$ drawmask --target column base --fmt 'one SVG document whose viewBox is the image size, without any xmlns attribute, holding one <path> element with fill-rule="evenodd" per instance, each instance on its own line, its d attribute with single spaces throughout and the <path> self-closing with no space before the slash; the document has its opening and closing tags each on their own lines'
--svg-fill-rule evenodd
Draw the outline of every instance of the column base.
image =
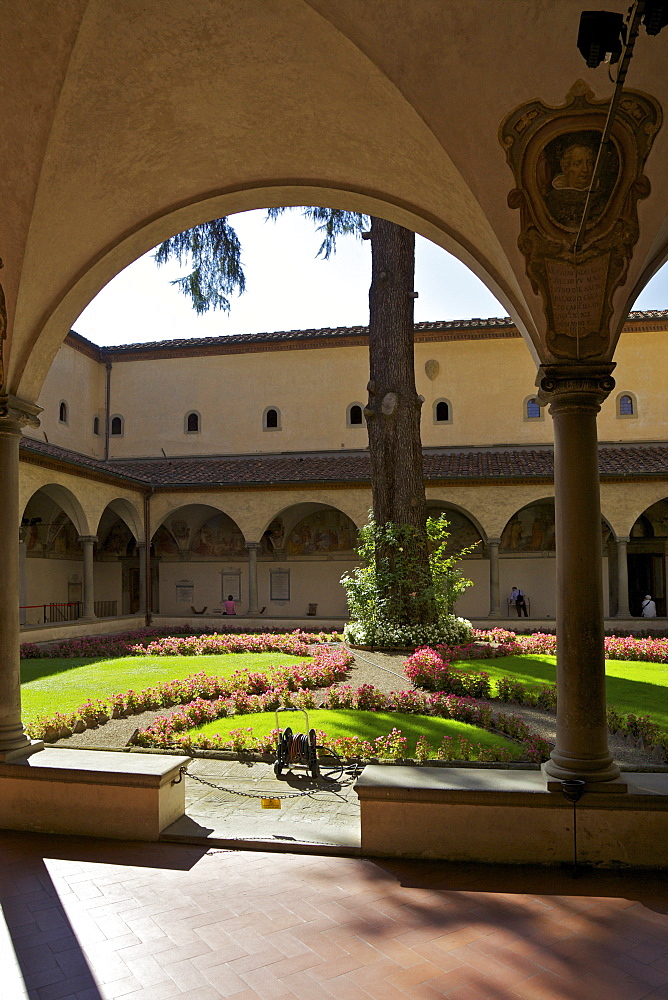
<svg viewBox="0 0 668 1000">
<path fill-rule="evenodd" d="M 489 619 L 501 619 L 502 616 L 501 611 L 493 611 L 495 612 L 490 612 L 487 617 Z"/>
<path fill-rule="evenodd" d="M 620 767 L 613 761 L 582 761 L 574 759 L 570 762 L 567 758 L 563 764 L 553 758 L 542 764 L 541 770 L 546 780 L 548 791 L 562 791 L 562 781 L 580 779 L 586 782 L 585 791 L 598 791 L 623 794 L 627 792 L 627 784 L 620 776 Z"/>
<path fill-rule="evenodd" d="M 40 740 L 31 740 L 24 746 L 19 748 L 4 750 L 0 750 L 0 763 L 15 761 L 28 757 L 36 752 L 44 749 L 44 742 Z"/>
</svg>

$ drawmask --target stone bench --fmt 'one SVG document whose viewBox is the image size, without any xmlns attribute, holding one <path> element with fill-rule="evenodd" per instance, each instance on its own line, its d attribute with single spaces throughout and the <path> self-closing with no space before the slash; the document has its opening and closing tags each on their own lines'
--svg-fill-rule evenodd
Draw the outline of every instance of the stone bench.
<svg viewBox="0 0 668 1000">
<path fill-rule="evenodd" d="M 157 840 L 161 831 L 185 813 L 185 781 L 179 779 L 179 768 L 191 759 L 183 756 L 49 748 L 22 759 L 0 764 L 0 828 L 5 829 L 137 840 Z"/>
<path fill-rule="evenodd" d="M 361 847 L 363 855 L 437 859 L 468 862 L 557 864 L 573 859 L 573 808 L 559 791 L 549 791 L 541 770 L 371 765 L 366 767 L 355 786 L 361 807 Z M 668 868 L 668 772 L 658 773 L 624 773 L 621 781 L 606 790 L 601 784 L 596 791 L 586 791 L 577 806 L 578 860 L 596 865 Z"/>
</svg>

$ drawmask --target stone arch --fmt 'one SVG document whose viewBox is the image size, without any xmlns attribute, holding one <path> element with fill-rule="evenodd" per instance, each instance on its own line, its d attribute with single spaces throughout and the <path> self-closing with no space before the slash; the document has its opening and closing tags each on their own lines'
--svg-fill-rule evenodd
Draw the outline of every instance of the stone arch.
<svg viewBox="0 0 668 1000">
<path fill-rule="evenodd" d="M 162 528 L 174 541 L 177 551 L 181 556 L 216 555 L 220 558 L 228 556 L 245 557 L 245 536 L 235 519 L 219 505 L 192 501 L 185 504 L 179 504 L 166 511 L 158 521 L 152 525 L 152 542 Z M 224 539 L 207 538 L 203 537 L 203 530 L 207 524 L 215 518 L 222 518 L 226 526 L 231 525 L 235 533 L 235 544 L 232 548 L 224 543 Z"/>
<path fill-rule="evenodd" d="M 648 505 L 635 520 L 629 532 L 629 540 L 626 546 L 629 612 L 633 616 L 641 616 L 643 597 L 649 593 L 656 603 L 657 617 L 665 617 L 668 611 L 668 603 L 666 597 L 667 585 L 666 558 L 668 551 L 668 490 L 665 496 Z"/>
<path fill-rule="evenodd" d="M 444 512 L 451 522 L 451 534 L 448 543 L 448 550 L 453 552 L 477 543 L 482 543 L 477 546 L 476 556 L 481 556 L 483 552 L 483 546 L 486 542 L 486 535 L 484 529 L 475 516 L 462 506 L 442 500 L 427 499 L 427 513 L 432 516 Z"/>
<path fill-rule="evenodd" d="M 325 557 L 343 554 L 349 558 L 354 558 L 354 550 L 357 539 L 357 526 L 350 516 L 334 504 L 301 500 L 280 510 L 266 526 L 261 537 L 261 552 L 269 557 L 279 553 L 282 557 L 299 556 L 318 556 Z"/>
<path fill-rule="evenodd" d="M 78 499 L 73 492 L 61 484 L 53 483 L 45 483 L 33 492 L 26 503 L 24 511 L 28 508 L 31 501 L 40 491 L 63 510 L 76 529 L 79 535 L 86 535 L 90 534 L 88 519 Z"/>
<path fill-rule="evenodd" d="M 105 507 L 100 513 L 97 521 L 96 534 L 98 533 L 99 527 L 107 510 L 111 510 L 129 529 L 137 543 L 142 542 L 144 532 L 142 520 L 140 513 L 134 504 L 126 498 L 118 497 L 108 502 Z"/>
</svg>

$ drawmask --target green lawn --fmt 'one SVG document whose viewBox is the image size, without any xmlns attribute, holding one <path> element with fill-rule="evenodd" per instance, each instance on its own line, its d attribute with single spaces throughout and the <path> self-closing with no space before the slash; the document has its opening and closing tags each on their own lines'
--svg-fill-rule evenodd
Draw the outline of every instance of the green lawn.
<svg viewBox="0 0 668 1000">
<path fill-rule="evenodd" d="M 23 719 L 28 721 L 38 715 L 75 710 L 89 698 L 106 698 L 131 689 L 139 691 L 152 687 L 160 682 L 183 678 L 203 672 L 211 676 L 227 677 L 237 670 L 263 671 L 272 666 L 310 662 L 310 659 L 277 652 L 193 656 L 126 657 L 102 660 L 98 658 L 26 659 L 21 662 L 22 687 L 21 691 Z"/>
<path fill-rule="evenodd" d="M 347 737 L 359 737 L 368 741 L 389 734 L 396 726 L 408 740 L 408 754 L 413 754 L 418 736 L 424 736 L 433 746 L 438 747 L 445 736 L 456 738 L 463 737 L 475 744 L 480 744 L 485 747 L 505 747 L 515 754 L 518 749 L 517 745 L 506 739 L 468 724 L 448 719 L 408 714 L 337 709 L 333 710 L 322 709 L 308 711 L 309 725 L 314 729 L 324 731 L 330 738 Z M 251 728 L 254 736 L 264 736 L 270 734 L 276 727 L 275 713 L 267 712 L 220 719 L 192 731 L 210 736 L 216 734 L 227 735 L 233 730 Z M 279 723 L 282 728 L 291 727 L 294 732 L 305 732 L 305 721 L 302 712 L 279 712 Z"/>
<path fill-rule="evenodd" d="M 622 712 L 649 716 L 663 728 L 668 730 L 668 665 L 634 661 L 606 660 L 607 692 L 607 703 Z M 461 669 L 479 669 L 488 672 L 493 682 L 505 676 L 510 676 L 532 687 L 538 687 L 544 682 L 555 683 L 556 667 L 556 656 L 527 654 L 499 658 L 476 663 L 474 667 L 470 661 L 462 661 L 452 664 Z"/>
</svg>

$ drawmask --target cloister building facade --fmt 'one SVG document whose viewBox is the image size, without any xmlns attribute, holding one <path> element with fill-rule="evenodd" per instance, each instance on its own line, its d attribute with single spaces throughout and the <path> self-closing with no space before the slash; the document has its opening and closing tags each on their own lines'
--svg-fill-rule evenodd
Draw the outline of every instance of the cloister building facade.
<svg viewBox="0 0 668 1000">
<path fill-rule="evenodd" d="M 347 610 L 340 576 L 355 565 L 356 536 L 371 504 L 364 402 L 368 372 L 367 333 L 362 327 L 272 333 L 99 348 L 72 331 L 59 350 L 40 394 L 41 427 L 25 429 L 21 445 L 21 618 L 25 632 L 65 619 L 85 623 L 142 614 L 149 603 L 155 616 L 219 622 L 224 600 L 232 593 L 240 616 L 262 614 L 267 619 L 344 619 Z M 474 620 L 508 618 L 510 587 L 518 584 L 528 595 L 530 617 L 548 626 L 556 614 L 552 422 L 535 398 L 535 366 L 510 318 L 416 324 L 415 350 L 417 389 L 424 398 L 421 429 L 429 510 L 446 513 L 451 525 L 450 549 L 476 546 L 461 566 L 474 585 L 461 598 L 455 611 Z M 652 593 L 660 617 L 666 616 L 668 513 L 668 402 L 661 388 L 668 367 L 667 312 L 631 313 L 619 342 L 615 392 L 603 403 L 599 420 L 605 615 L 623 618 L 640 615 L 642 596 Z"/>
</svg>

